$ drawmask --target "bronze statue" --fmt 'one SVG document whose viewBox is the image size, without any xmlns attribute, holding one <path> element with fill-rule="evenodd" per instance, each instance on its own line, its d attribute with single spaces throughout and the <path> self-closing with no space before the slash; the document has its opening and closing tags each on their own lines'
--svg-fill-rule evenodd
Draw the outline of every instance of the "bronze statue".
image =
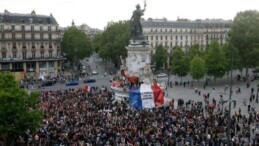
<svg viewBox="0 0 259 146">
<path fill-rule="evenodd" d="M 146 8 L 146 2 L 144 2 L 144 9 L 140 9 L 140 5 L 138 3 L 136 6 L 136 10 L 133 11 L 133 14 L 131 18 L 131 39 L 136 40 L 145 40 L 145 36 L 144 38 L 141 22 L 141 16 L 144 15 L 144 12 Z"/>
</svg>

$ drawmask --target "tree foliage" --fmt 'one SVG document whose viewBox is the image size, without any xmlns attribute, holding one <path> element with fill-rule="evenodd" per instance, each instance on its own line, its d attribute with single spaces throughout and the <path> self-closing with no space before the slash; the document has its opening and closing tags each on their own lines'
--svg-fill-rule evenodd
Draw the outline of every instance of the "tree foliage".
<svg viewBox="0 0 259 146">
<path fill-rule="evenodd" d="M 24 89 L 19 88 L 19 84 L 15 81 L 14 76 L 9 73 L 0 73 L 0 129 L 0 135 L 2 139 L 4 139 L 6 145 L 10 145 L 6 142 L 10 141 L 10 137 L 13 137 L 23 135 L 28 129 L 32 132 L 34 132 L 39 128 L 42 117 L 42 113 L 38 108 L 37 103 L 39 95 L 39 93 L 34 92 L 29 95 L 28 95 Z"/>
<path fill-rule="evenodd" d="M 197 55 L 195 56 L 194 56 L 190 63 L 190 67 L 189 71 L 191 76 L 193 77 L 191 78 L 198 80 L 204 77 L 206 73 L 206 66 L 205 62 L 202 58 Z"/>
<path fill-rule="evenodd" d="M 154 62 L 157 70 L 161 69 L 162 66 L 163 68 L 163 64 L 167 62 L 168 53 L 166 49 L 160 44 L 156 49 L 156 51 L 154 55 L 152 57 L 152 62 Z"/>
<path fill-rule="evenodd" d="M 259 12 L 255 10 L 250 10 L 246 11 L 240 12 L 235 16 L 232 26 L 231 24 L 231 29 L 229 33 L 229 37 L 230 41 L 233 45 L 238 50 L 240 57 L 242 65 L 247 68 L 252 67 L 254 67 L 258 65 L 259 47 Z"/>
<path fill-rule="evenodd" d="M 227 60 L 223 50 L 220 46 L 218 42 L 219 41 L 213 40 L 209 46 L 208 51 L 206 55 L 205 61 L 206 61 L 207 74 L 210 76 L 212 76 L 216 79 L 217 78 L 223 77 L 225 75 L 227 66 Z"/>
<path fill-rule="evenodd" d="M 92 46 L 91 48 L 91 43 L 89 39 L 86 34 L 82 31 L 73 26 L 71 27 L 69 27 L 65 32 L 61 42 L 62 51 L 67 54 L 67 58 L 70 62 L 74 62 L 78 63 L 78 61 L 85 58 L 85 57 L 89 57 L 93 51 Z"/>
<path fill-rule="evenodd" d="M 180 47 L 175 47 L 172 57 L 172 63 L 170 67 L 170 69 L 172 73 L 177 75 L 181 77 L 186 76 L 188 73 L 188 68 L 189 68 L 188 64 L 188 60 L 186 55 Z"/>
<path fill-rule="evenodd" d="M 120 56 L 126 57 L 127 53 L 127 51 L 125 47 L 126 46 L 129 44 L 130 36 L 130 25 L 129 21 L 120 21 L 111 24 L 107 26 L 106 30 L 101 34 L 101 38 L 98 39 L 100 39 L 96 45 L 100 47 L 98 52 L 101 58 L 112 60 L 111 61 L 116 65 L 114 66 L 118 66 L 120 61 Z M 99 42 L 99 46 L 98 44 Z"/>
<path fill-rule="evenodd" d="M 199 56 L 197 57 L 204 58 L 204 53 L 201 49 L 198 44 L 196 44 L 192 46 L 189 51 L 188 54 L 189 61 L 192 61 L 194 57 Z"/>
<path fill-rule="evenodd" d="M 231 44 L 229 43 L 227 43 L 223 45 L 223 50 L 225 54 L 227 61 L 226 71 L 228 72 L 231 71 L 231 67 L 232 65 L 232 69 L 240 69 L 238 70 L 242 69 L 242 65 L 240 60 L 241 60 L 237 49 Z M 232 64 L 232 60 L 233 62 L 233 67 Z"/>
</svg>

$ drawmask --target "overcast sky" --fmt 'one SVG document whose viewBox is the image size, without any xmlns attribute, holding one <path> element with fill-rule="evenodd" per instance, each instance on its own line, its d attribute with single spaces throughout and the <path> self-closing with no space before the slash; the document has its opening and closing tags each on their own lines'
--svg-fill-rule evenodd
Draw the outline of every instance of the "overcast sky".
<svg viewBox="0 0 259 146">
<path fill-rule="evenodd" d="M 120 20 L 128 20 L 132 15 L 132 13 L 135 9 L 136 4 L 140 4 L 141 8 L 143 8 L 144 2 L 143 0 L 0 0 L 0 13 L 3 13 L 5 9 L 6 9 L 12 13 L 22 13 L 27 14 L 34 10 L 35 10 L 36 14 L 49 15 L 52 13 L 61 27 L 65 27 L 71 25 L 73 19 L 76 25 L 80 25 L 84 23 L 88 24 L 90 27 L 95 28 L 103 29 L 110 21 L 116 22 Z M 143 18 L 161 18 L 165 17 L 169 20 L 176 20 L 177 17 L 182 18 L 186 18 L 191 20 L 200 19 L 207 19 L 220 18 L 229 20 L 234 18 L 237 12 L 248 10 L 259 10 L 259 0 L 146 0 L 147 4 L 146 10 Z"/>
</svg>

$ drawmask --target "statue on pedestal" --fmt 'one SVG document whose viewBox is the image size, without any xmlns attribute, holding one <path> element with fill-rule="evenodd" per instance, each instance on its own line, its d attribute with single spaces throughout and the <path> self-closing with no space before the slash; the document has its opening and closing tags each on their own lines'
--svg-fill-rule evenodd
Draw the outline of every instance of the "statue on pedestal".
<svg viewBox="0 0 259 146">
<path fill-rule="evenodd" d="M 133 14 L 130 20 L 131 32 L 131 38 L 134 42 L 136 41 L 140 44 L 147 44 L 145 37 L 143 34 L 143 32 L 141 22 L 141 16 L 144 15 L 144 12 L 146 8 L 146 2 L 144 2 L 144 9 L 140 9 L 140 5 L 138 3 L 136 6 L 136 10 L 133 11 Z"/>
</svg>

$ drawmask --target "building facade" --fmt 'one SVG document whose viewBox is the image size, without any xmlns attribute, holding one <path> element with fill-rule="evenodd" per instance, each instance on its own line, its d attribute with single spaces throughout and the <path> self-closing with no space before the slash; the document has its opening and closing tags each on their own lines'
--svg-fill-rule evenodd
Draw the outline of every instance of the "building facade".
<svg viewBox="0 0 259 146">
<path fill-rule="evenodd" d="M 29 14 L 23 14 L 11 13 L 6 10 L 5 9 L 5 13 L 0 13 L 0 71 L 12 71 L 15 75 L 17 79 L 28 77 L 36 79 L 40 77 L 46 76 L 55 77 L 62 70 L 61 66 L 65 59 L 61 54 L 61 50 L 60 43 L 61 43 L 59 26 L 57 22 L 53 16 L 38 15 L 33 11 Z"/>
<path fill-rule="evenodd" d="M 175 21 L 169 21 L 166 19 L 153 19 L 149 18 L 148 20 L 142 20 L 143 31 L 152 49 L 151 54 L 155 53 L 155 49 L 158 45 L 162 44 L 162 46 L 168 49 L 168 53 L 172 54 L 173 48 L 177 46 L 181 47 L 184 51 L 188 52 L 188 51 L 192 45 L 197 44 L 203 49 L 207 49 L 208 45 L 214 39 L 218 40 L 219 43 L 222 44 L 226 43 L 227 38 L 227 34 L 229 30 L 232 21 L 228 21 L 220 19 L 214 19 L 198 20 L 192 21 L 185 19 L 179 19 Z"/>
</svg>

